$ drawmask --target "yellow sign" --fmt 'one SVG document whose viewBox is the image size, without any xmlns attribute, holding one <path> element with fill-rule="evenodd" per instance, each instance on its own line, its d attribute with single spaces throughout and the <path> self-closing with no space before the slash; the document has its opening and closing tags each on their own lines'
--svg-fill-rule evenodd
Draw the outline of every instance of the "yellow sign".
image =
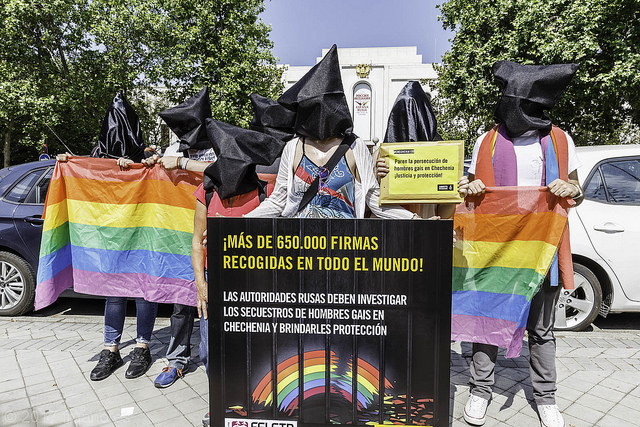
<svg viewBox="0 0 640 427">
<path fill-rule="evenodd" d="M 458 203 L 462 201 L 457 190 L 457 181 L 463 175 L 464 159 L 464 141 L 441 141 L 435 142 L 384 143 L 380 147 L 380 157 L 385 159 L 389 169 L 388 175 L 381 180 L 380 191 L 380 204 L 429 203 Z"/>
</svg>

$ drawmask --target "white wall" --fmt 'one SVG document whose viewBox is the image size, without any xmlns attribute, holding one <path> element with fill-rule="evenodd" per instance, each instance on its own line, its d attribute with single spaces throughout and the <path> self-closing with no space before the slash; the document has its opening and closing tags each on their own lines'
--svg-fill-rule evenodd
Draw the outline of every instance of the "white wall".
<svg viewBox="0 0 640 427">
<path fill-rule="evenodd" d="M 422 64 L 422 55 L 417 55 L 417 47 L 385 47 L 381 48 L 338 48 L 338 55 L 341 67 L 344 90 L 353 116 L 353 94 L 355 86 L 359 83 L 366 82 L 371 86 L 372 94 L 372 101 L 371 110 L 372 120 L 371 139 L 377 138 L 382 141 L 386 128 L 389 112 L 398 94 L 408 81 L 425 79 L 435 80 L 437 76 L 432 64 Z M 295 66 L 288 68 L 284 74 L 285 90 L 298 81 L 312 66 Z M 361 79 L 356 73 L 356 67 L 359 63 L 371 66 L 369 76 Z M 429 85 L 423 86 L 425 91 L 435 96 Z M 323 49 L 322 54 L 324 56 L 329 49 Z M 320 61 L 322 57 L 317 57 L 316 63 Z"/>
</svg>

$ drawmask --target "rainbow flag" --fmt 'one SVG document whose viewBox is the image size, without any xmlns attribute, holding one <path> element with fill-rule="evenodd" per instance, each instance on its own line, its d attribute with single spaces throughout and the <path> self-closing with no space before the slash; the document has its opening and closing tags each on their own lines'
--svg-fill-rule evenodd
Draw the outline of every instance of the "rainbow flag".
<svg viewBox="0 0 640 427">
<path fill-rule="evenodd" d="M 41 309 L 54 302 L 62 291 L 70 287 L 79 293 L 106 296 L 144 297 L 147 301 L 196 305 L 196 291 L 190 257 L 195 201 L 193 193 L 202 178 L 185 171 L 166 171 L 158 165 L 148 168 L 136 163 L 130 170 L 120 170 L 113 159 L 73 157 L 67 162 L 58 162 L 51 179 L 46 202 L 36 289 L 35 310 Z"/>
<path fill-rule="evenodd" d="M 490 187 L 484 196 L 466 198 L 465 202 L 457 207 L 454 218 L 454 227 L 457 237 L 453 258 L 452 339 L 495 345 L 507 349 L 506 357 L 519 357 L 528 316 L 531 300 L 541 285 L 555 256 L 566 223 L 570 201 L 558 198 L 547 191 L 545 187 Z"/>
</svg>

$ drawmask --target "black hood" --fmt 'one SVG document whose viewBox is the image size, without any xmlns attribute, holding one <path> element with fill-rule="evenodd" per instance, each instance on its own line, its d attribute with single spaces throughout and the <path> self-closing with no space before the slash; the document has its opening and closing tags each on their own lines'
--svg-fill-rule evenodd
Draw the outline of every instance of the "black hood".
<svg viewBox="0 0 640 427">
<path fill-rule="evenodd" d="M 321 61 L 317 64 L 279 98 L 278 103 L 296 114 L 293 128 L 296 132 L 319 140 L 351 133 L 353 129 L 353 125 L 342 83 L 337 51 L 337 46 L 334 44 Z"/>
<path fill-rule="evenodd" d="M 279 103 L 268 98 L 254 93 L 250 97 L 254 110 L 254 115 L 250 125 L 251 129 L 258 132 L 265 133 L 285 142 L 296 136 L 294 128 L 296 117 L 296 113 L 279 104 Z"/>
<path fill-rule="evenodd" d="M 105 115 L 100 132 L 98 143 L 92 154 L 94 157 L 115 158 L 126 157 L 136 162 L 140 162 L 144 157 L 144 152 L 145 146 L 142 135 L 139 119 L 136 113 L 126 100 L 125 95 L 120 91 L 114 98 Z"/>
<path fill-rule="evenodd" d="M 279 157 L 284 147 L 284 142 L 270 135 L 242 128 L 211 119 L 206 119 L 206 131 L 209 138 L 212 142 L 218 158 L 215 162 L 208 166 L 204 173 L 204 188 L 208 191 L 215 190 L 222 200 L 230 197 L 247 193 L 261 186 L 256 171 L 256 165 L 270 166 Z"/>
<path fill-rule="evenodd" d="M 189 149 L 207 149 L 213 147 L 207 136 L 205 125 L 205 120 L 212 117 L 209 95 L 209 87 L 205 87 L 192 97 L 175 107 L 160 112 L 159 115 L 177 136 L 180 140 L 180 144 L 179 151 L 183 152 Z"/>
<path fill-rule="evenodd" d="M 404 142 L 433 141 L 442 140 L 437 131 L 437 122 L 429 97 L 424 91 L 418 81 L 410 81 L 404 87 L 396 99 L 390 113 L 387 128 L 383 142 Z"/>
<path fill-rule="evenodd" d="M 537 130 L 547 134 L 551 129 L 552 123 L 546 112 L 552 108 L 558 101 L 561 95 L 571 81 L 578 68 L 579 64 L 529 65 L 524 65 L 508 61 L 498 61 L 492 66 L 492 71 L 498 84 L 503 88 L 502 96 L 497 105 L 494 115 L 496 122 L 504 124 L 507 134 L 511 137 L 517 137 L 530 130 Z"/>
</svg>

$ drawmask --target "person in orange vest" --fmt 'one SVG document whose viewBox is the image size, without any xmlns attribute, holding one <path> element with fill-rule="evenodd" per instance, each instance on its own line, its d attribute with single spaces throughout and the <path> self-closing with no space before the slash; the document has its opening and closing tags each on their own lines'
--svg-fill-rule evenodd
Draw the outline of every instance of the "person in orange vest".
<svg viewBox="0 0 640 427">
<path fill-rule="evenodd" d="M 559 197 L 571 197 L 579 204 L 584 196 L 578 181 L 577 169 L 580 165 L 572 138 L 564 131 L 553 125 L 546 112 L 555 105 L 577 71 L 578 64 L 524 65 L 508 61 L 498 61 L 493 66 L 493 75 L 504 90 L 493 115 L 498 125 L 478 138 L 475 144 L 468 176 L 459 180 L 459 190 L 462 196 L 482 194 L 488 186 L 546 186 L 551 193 Z M 527 325 L 530 359 L 530 373 L 534 396 L 542 427 L 562 427 L 566 424 L 555 401 L 556 383 L 555 363 L 556 347 L 553 331 L 556 304 L 560 291 L 559 281 L 566 288 L 573 289 L 573 274 L 568 231 L 566 227 L 560 246 L 557 259 L 539 291 L 532 300 Z M 470 396 L 464 408 L 464 419 L 470 425 L 481 425 L 485 424 L 487 407 L 491 398 L 495 364 L 498 351 L 497 347 L 473 342 L 473 354 L 471 364 Z"/>
</svg>

